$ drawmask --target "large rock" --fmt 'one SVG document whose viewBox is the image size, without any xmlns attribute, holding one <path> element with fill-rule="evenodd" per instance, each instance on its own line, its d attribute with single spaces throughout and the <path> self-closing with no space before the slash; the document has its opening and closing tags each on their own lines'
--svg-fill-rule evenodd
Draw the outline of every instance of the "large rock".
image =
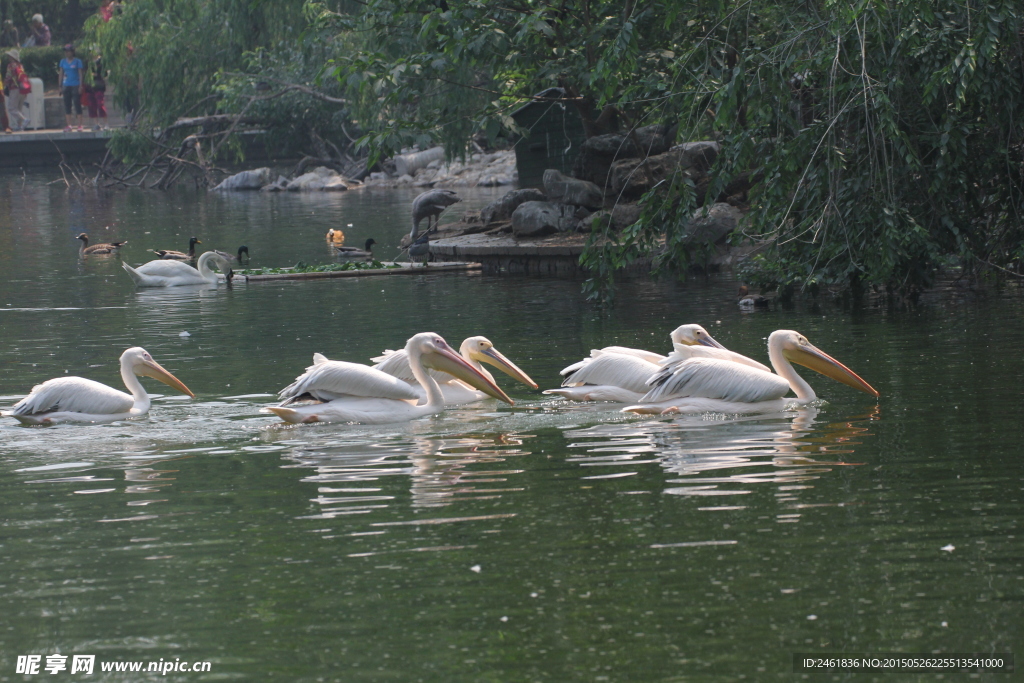
<svg viewBox="0 0 1024 683">
<path fill-rule="evenodd" d="M 632 203 L 627 204 L 617 203 L 612 209 L 611 213 L 612 223 L 616 229 L 621 230 L 637 222 L 641 216 L 642 210 L 638 204 Z"/>
<path fill-rule="evenodd" d="M 547 197 L 539 190 L 532 188 L 509 191 L 499 199 L 485 206 L 480 212 L 481 222 L 488 223 L 509 220 L 517 207 L 527 201 L 546 201 Z"/>
<path fill-rule="evenodd" d="M 674 136 L 670 131 L 669 127 L 664 124 L 658 124 L 637 128 L 633 136 L 639 144 L 640 152 L 640 156 L 655 156 L 663 153 L 669 150 L 672 140 L 667 136 L 671 135 Z"/>
<path fill-rule="evenodd" d="M 519 205 L 512 214 L 512 230 L 515 235 L 521 237 L 537 237 L 553 233 L 574 230 L 579 222 L 575 215 L 575 207 L 568 205 L 539 201 L 526 201 Z"/>
<path fill-rule="evenodd" d="M 445 156 L 444 147 L 438 146 L 422 151 L 410 153 L 394 157 L 394 162 L 396 174 L 400 176 L 406 175 L 413 176 L 419 169 L 428 167 L 433 162 L 443 161 Z"/>
<path fill-rule="evenodd" d="M 603 204 L 603 193 L 600 187 L 595 183 L 566 176 L 554 169 L 546 169 L 543 176 L 543 183 L 546 194 L 551 201 L 559 203 L 596 209 L 601 208 Z"/>
<path fill-rule="evenodd" d="M 662 154 L 640 159 L 625 160 L 614 163 L 611 170 L 611 188 L 614 193 L 633 198 L 639 197 L 663 180 L 669 179 L 677 173 L 696 181 L 706 175 L 716 159 L 720 148 L 719 143 L 712 141 L 683 143 Z"/>
<path fill-rule="evenodd" d="M 286 188 L 289 191 L 318 191 L 326 189 L 328 184 L 332 184 L 331 190 L 337 190 L 335 178 L 339 178 L 338 174 L 331 169 L 321 166 L 301 175 L 289 182 Z"/>
<path fill-rule="evenodd" d="M 324 186 L 324 178 L 314 172 L 307 172 L 290 181 L 286 188 L 289 191 L 313 191 L 322 190 Z"/>
<path fill-rule="evenodd" d="M 220 184 L 212 189 L 222 191 L 251 190 L 259 190 L 271 181 L 272 174 L 269 168 L 265 167 L 241 172 L 224 179 Z"/>
<path fill-rule="evenodd" d="M 608 182 L 610 168 L 615 161 L 634 158 L 641 156 L 638 148 L 631 138 L 617 134 L 606 134 L 588 138 L 582 145 L 573 166 L 572 173 L 574 177 L 594 183 L 603 188 Z"/>
<path fill-rule="evenodd" d="M 739 209 L 727 203 L 716 203 L 705 213 L 704 209 L 698 209 L 694 214 L 691 222 L 687 229 L 687 234 L 685 239 L 686 243 L 718 243 L 731 233 L 740 225 L 743 215 Z"/>
</svg>

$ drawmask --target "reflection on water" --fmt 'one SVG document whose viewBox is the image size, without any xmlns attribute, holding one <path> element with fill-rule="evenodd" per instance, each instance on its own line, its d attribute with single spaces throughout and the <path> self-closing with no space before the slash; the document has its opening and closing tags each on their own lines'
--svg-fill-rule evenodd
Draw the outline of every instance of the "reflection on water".
<svg viewBox="0 0 1024 683">
<path fill-rule="evenodd" d="M 399 507 L 409 506 L 414 512 L 424 508 L 439 508 L 467 501 L 492 500 L 523 489 L 515 486 L 515 476 L 523 471 L 506 467 L 507 459 L 530 454 L 517 447 L 523 444 L 519 437 L 510 435 L 492 439 L 467 437 L 449 438 L 413 437 L 330 445 L 321 444 L 310 453 L 305 445 L 298 447 L 285 458 L 296 463 L 285 467 L 311 469 L 316 473 L 302 477 L 301 481 L 316 484 L 318 496 L 312 500 L 320 507 L 319 518 L 332 518 L 340 515 L 363 514 L 373 509 L 387 508 L 398 496 L 381 494 L 380 481 L 387 477 L 401 477 L 403 488 L 408 488 L 408 500 L 402 500 Z"/>
<path fill-rule="evenodd" d="M 671 422 L 648 422 L 637 424 L 601 424 L 582 429 L 566 429 L 567 448 L 584 450 L 585 455 L 575 455 L 567 460 L 583 467 L 613 468 L 613 473 L 586 476 L 588 480 L 620 478 L 638 474 L 638 466 L 658 463 L 667 474 L 683 477 L 666 479 L 665 484 L 686 484 L 682 486 L 668 486 L 661 492 L 673 495 L 697 497 L 724 497 L 750 494 L 754 485 L 769 484 L 777 488 L 777 502 L 790 509 L 800 508 L 797 491 L 811 487 L 810 483 L 836 468 L 861 464 L 847 461 L 863 438 L 870 436 L 868 422 L 878 419 L 878 410 L 837 423 L 817 424 L 818 407 L 806 406 L 772 416 L 701 416 L 677 419 Z M 697 508 L 708 511 L 744 509 L 743 505 L 717 505 Z M 784 516 L 790 521 L 797 521 L 798 514 Z"/>
</svg>

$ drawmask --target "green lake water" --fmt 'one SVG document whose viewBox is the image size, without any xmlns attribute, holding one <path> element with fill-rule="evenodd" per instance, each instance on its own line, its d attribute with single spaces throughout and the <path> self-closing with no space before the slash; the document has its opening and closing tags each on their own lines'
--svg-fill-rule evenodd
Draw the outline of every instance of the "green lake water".
<svg viewBox="0 0 1024 683">
<path fill-rule="evenodd" d="M 612 681 L 793 680 L 793 652 L 1021 653 L 1024 618 L 1023 302 L 1019 291 L 935 296 L 907 309 L 807 302 L 744 314 L 736 305 L 734 279 L 623 283 L 616 305 L 602 312 L 584 302 L 578 280 L 450 273 L 137 291 L 115 257 L 79 260 L 74 236 L 84 229 L 97 241 L 128 239 L 122 259 L 141 264 L 150 249 L 184 249 L 193 233 L 210 249 L 249 246 L 254 267 L 329 262 L 326 229 L 341 226 L 354 246 L 373 236 L 386 259 L 408 227 L 413 190 L 370 190 L 327 195 L 106 192 L 72 190 L 41 177 L 0 176 L 0 408 L 8 408 L 38 382 L 69 373 L 121 387 L 116 359 L 127 346 L 141 345 L 197 394 L 193 401 L 143 379 L 156 398 L 146 418 L 100 426 L 21 427 L 11 418 L 0 420 L 0 680 L 237 681 Z M 880 390 L 878 400 L 801 369 L 823 400 L 814 407 L 761 417 L 712 415 L 653 419 L 622 415 L 613 405 L 564 403 L 498 376 L 516 406 L 487 401 L 402 425 L 285 425 L 262 409 L 321 352 L 334 359 L 362 362 L 422 331 L 439 332 L 455 347 L 467 336 L 483 334 L 546 389 L 559 384 L 558 370 L 600 346 L 615 344 L 667 352 L 669 331 L 682 323 L 701 323 L 725 346 L 764 361 L 766 336 L 776 328 L 796 329 Z M 94 676 L 15 673 L 18 655 L 97 655 Z M 210 673 L 101 673 L 100 662 L 210 661 Z M 937 680 L 938 674 L 813 674 L 808 680 Z M 500 191 L 469 190 L 442 221 L 499 197 Z"/>
</svg>

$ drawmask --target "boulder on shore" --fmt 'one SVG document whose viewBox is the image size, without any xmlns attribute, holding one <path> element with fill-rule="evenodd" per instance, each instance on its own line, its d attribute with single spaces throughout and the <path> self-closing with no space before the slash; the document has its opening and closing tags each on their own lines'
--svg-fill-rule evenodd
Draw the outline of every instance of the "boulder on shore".
<svg viewBox="0 0 1024 683">
<path fill-rule="evenodd" d="M 511 219 L 512 214 L 518 206 L 527 201 L 546 201 L 547 197 L 539 190 L 532 188 L 526 188 L 508 192 L 502 197 L 484 207 L 480 212 L 480 219 L 484 224 L 499 221 L 506 221 Z"/>
<path fill-rule="evenodd" d="M 720 149 L 719 143 L 712 141 L 702 141 L 681 144 L 661 154 L 641 159 L 631 159 L 615 162 L 611 170 L 611 188 L 614 193 L 630 197 L 638 197 L 652 188 L 660 182 L 679 173 L 695 181 L 706 175 L 716 159 Z"/>
<path fill-rule="evenodd" d="M 574 230 L 579 222 L 575 215 L 576 208 L 569 205 L 540 201 L 526 201 L 519 205 L 511 215 L 513 234 L 519 237 L 537 237 L 553 233 Z"/>
<path fill-rule="evenodd" d="M 272 175 L 270 168 L 265 167 L 241 172 L 225 179 L 212 190 L 220 191 L 259 190 L 270 182 Z"/>
<path fill-rule="evenodd" d="M 630 137 L 619 134 L 606 134 L 589 138 L 581 145 L 579 153 L 574 163 L 572 175 L 576 178 L 594 183 L 603 188 L 609 181 L 609 172 L 613 163 L 622 160 L 640 157 L 640 151 Z"/>
<path fill-rule="evenodd" d="M 736 207 L 724 202 L 720 202 L 712 205 L 709 210 L 699 209 L 693 214 L 691 222 L 687 228 L 686 243 L 718 243 L 734 231 L 740 224 L 743 218 L 742 212 Z"/>
<path fill-rule="evenodd" d="M 615 133 L 596 136 L 587 139 L 582 145 L 572 170 L 572 175 L 576 178 L 593 182 L 604 189 L 610 182 L 610 170 L 614 163 L 622 160 L 655 156 L 668 151 L 670 145 L 669 136 L 674 136 L 674 131 L 664 124 L 657 124 L 638 128 L 628 133 Z"/>
<path fill-rule="evenodd" d="M 604 199 L 602 190 L 599 186 L 592 182 L 569 177 L 554 169 L 546 169 L 543 175 L 543 183 L 546 194 L 551 201 L 563 204 L 586 207 L 592 209 L 602 208 Z"/>
</svg>

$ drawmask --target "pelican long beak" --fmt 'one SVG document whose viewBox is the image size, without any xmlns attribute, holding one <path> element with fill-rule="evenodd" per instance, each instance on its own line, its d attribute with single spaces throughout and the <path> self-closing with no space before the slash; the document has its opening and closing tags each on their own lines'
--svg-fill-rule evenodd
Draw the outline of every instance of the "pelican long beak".
<svg viewBox="0 0 1024 683">
<path fill-rule="evenodd" d="M 878 391 L 846 366 L 810 344 L 796 348 L 788 348 L 783 350 L 784 356 L 793 363 L 797 363 L 853 388 L 876 397 L 880 395 Z"/>
<path fill-rule="evenodd" d="M 525 373 L 496 349 L 492 347 L 480 352 L 479 360 L 495 367 L 512 377 L 516 380 L 535 389 L 539 388 L 537 384 Z"/>
<path fill-rule="evenodd" d="M 154 361 L 145 361 L 141 363 L 141 368 L 136 370 L 136 374 L 152 378 L 157 380 L 195 399 L 194 393 L 185 385 L 173 375 Z"/>
<path fill-rule="evenodd" d="M 445 348 L 432 351 L 422 356 L 422 362 L 429 367 L 449 374 L 492 397 L 506 402 L 511 405 L 515 403 L 496 384 L 481 373 L 460 356 L 449 349 Z"/>
<path fill-rule="evenodd" d="M 706 335 L 698 340 L 698 344 L 703 345 L 714 348 L 723 349 L 726 348 L 709 335 Z"/>
</svg>

